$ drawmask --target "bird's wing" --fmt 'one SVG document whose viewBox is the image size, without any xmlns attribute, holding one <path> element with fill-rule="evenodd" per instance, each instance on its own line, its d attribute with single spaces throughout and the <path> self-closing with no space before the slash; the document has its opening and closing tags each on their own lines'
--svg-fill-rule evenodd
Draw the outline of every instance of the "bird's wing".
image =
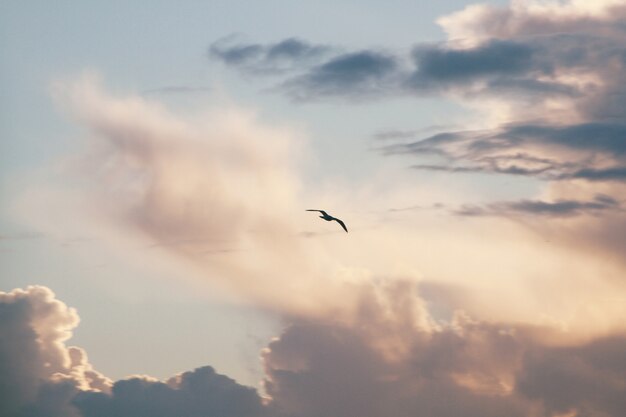
<svg viewBox="0 0 626 417">
<path fill-rule="evenodd" d="M 321 210 L 313 209 L 308 209 L 305 211 L 314 211 L 319 212 L 323 215 L 329 216 L 328 215 L 325 211 Z"/>
<path fill-rule="evenodd" d="M 334 220 L 336 220 L 347 233 L 348 231 L 348 230 L 344 222 L 341 220 L 337 218 L 334 218 Z"/>
</svg>

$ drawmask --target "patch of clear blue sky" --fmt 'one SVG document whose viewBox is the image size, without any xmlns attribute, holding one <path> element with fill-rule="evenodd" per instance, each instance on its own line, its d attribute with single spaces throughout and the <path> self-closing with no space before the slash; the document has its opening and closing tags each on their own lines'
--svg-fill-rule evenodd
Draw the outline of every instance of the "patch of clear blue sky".
<svg viewBox="0 0 626 417">
<path fill-rule="evenodd" d="M 294 36 L 313 42 L 353 48 L 380 47 L 403 50 L 418 42 L 442 40 L 443 36 L 434 19 L 472 3 L 466 0 L 323 1 L 299 2 L 289 0 L 129 1 L 10 0 L 0 3 L 0 92 L 0 233 L 19 236 L 28 230 L 7 212 L 11 200 L 27 186 L 25 175 L 67 154 L 80 151 L 79 130 L 60 113 L 49 96 L 50 81 L 75 77 L 85 70 L 99 71 L 110 89 L 123 93 L 138 92 L 166 86 L 208 87 L 219 83 L 236 101 L 259 110 L 263 120 L 305 127 L 320 162 L 308 175 L 334 175 L 359 180 L 378 164 L 390 162 L 369 151 L 368 136 L 380 129 L 414 129 L 443 122 L 463 112 L 458 106 L 435 99 L 398 99 L 365 104 L 325 103 L 293 105 L 282 97 L 260 92 L 264 85 L 246 81 L 208 61 L 206 51 L 212 41 L 237 32 L 256 42 L 272 42 Z M 244 308 L 196 299 L 181 285 L 171 284 L 176 277 L 156 276 L 106 252 L 97 242 L 80 242 L 66 246 L 48 237 L 0 240 L 1 290 L 32 284 L 50 285 L 68 305 L 77 307 L 83 320 L 72 343 L 85 347 L 97 368 L 113 378 L 139 372 L 162 377 L 208 363 L 246 383 L 254 383 L 258 375 L 258 364 L 244 360 L 256 346 L 250 338 L 264 339 L 277 332 L 275 321 Z M 206 95 L 157 96 L 176 108 L 200 106 Z"/>
</svg>

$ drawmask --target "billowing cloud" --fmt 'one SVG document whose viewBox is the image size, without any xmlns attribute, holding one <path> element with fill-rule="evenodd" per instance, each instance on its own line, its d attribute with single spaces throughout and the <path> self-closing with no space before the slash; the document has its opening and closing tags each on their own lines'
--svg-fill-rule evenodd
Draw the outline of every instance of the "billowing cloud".
<svg viewBox="0 0 626 417">
<path fill-rule="evenodd" d="M 84 417 L 112 416 L 119 417 L 132 417 L 142 415 L 158 417 L 172 417 L 182 415 L 192 417 L 212 416 L 219 417 L 229 417 L 233 416 L 252 417 L 271 416 L 255 389 L 243 386 L 228 377 L 216 373 L 214 369 L 208 366 L 183 373 L 163 382 L 147 377 L 132 377 L 115 382 L 110 394 L 105 393 L 84 391 L 78 393 L 71 401 Z"/>
<path fill-rule="evenodd" d="M 299 416 L 333 415 L 354 416 L 470 416 L 554 416 L 570 413 L 574 415 L 619 415 L 625 411 L 623 379 L 625 375 L 623 346 L 626 342 L 626 335 L 571 344 L 567 334 L 550 327 L 529 327 L 512 323 L 475 321 L 460 312 L 448 323 L 433 323 L 419 296 L 405 285 L 375 288 L 376 297 L 365 291 L 363 313 L 350 326 L 328 323 L 302 323 L 290 327 L 265 350 L 264 357 L 267 375 L 264 385 L 278 408 Z"/>
<path fill-rule="evenodd" d="M 210 367 L 201 368 L 175 376 L 163 383 L 148 377 L 131 377 L 114 383 L 93 369 L 81 347 L 65 346 L 79 320 L 77 312 L 56 298 L 49 288 L 33 285 L 24 290 L 18 289 L 8 292 L 0 292 L 0 397 L 0 414 L 4 416 L 29 417 L 68 417 L 113 416 L 118 417 L 144 415 L 171 417 L 183 415 L 192 416 L 262 416 L 268 415 L 256 390 L 238 384 L 233 380 L 217 373 Z"/>
<path fill-rule="evenodd" d="M 186 416 L 309 417 L 322 415 L 407 417 L 418 413 L 426 417 L 511 415 L 523 417 L 571 415 L 621 415 L 626 409 L 624 379 L 626 375 L 625 360 L 626 333 L 580 341 L 552 326 L 528 326 L 515 323 L 476 320 L 459 311 L 448 320 L 435 320 L 413 283 L 401 280 L 383 280 L 373 284 L 360 284 L 352 287 L 359 296 L 359 311 L 350 321 L 322 320 L 292 322 L 263 352 L 265 399 L 253 388 L 244 386 L 206 366 L 160 381 L 147 376 L 132 376 L 118 381 L 102 390 L 78 380 L 81 373 L 66 367 L 64 375 L 44 371 L 23 360 L 28 351 L 42 350 L 44 338 L 20 337 L 19 329 L 26 330 L 23 307 L 18 308 L 19 300 L 29 300 L 31 308 L 38 304 L 37 325 L 31 322 L 31 329 L 42 335 L 59 332 L 59 316 L 76 325 L 77 314 L 55 298 L 49 289 L 38 287 L 1 294 L 3 337 L 3 387 L 12 388 L 14 397 L 3 397 L 4 414 L 22 416 L 121 417 L 143 415 L 162 417 Z M 33 387 L 24 390 L 26 379 Z"/>
<path fill-rule="evenodd" d="M 108 391 L 111 381 L 93 369 L 82 349 L 65 345 L 65 341 L 71 337 L 71 332 L 78 324 L 79 319 L 76 311 L 55 298 L 53 292 L 44 287 L 33 286 L 23 290 L 17 289 L 7 293 L 0 291 L 0 324 L 2 337 L 0 341 L 0 415 L 18 415 L 21 411 L 27 414 L 41 406 L 58 408 L 62 416 L 63 402 L 48 401 L 52 395 L 55 399 L 59 393 L 69 397 L 73 391 L 80 389 Z"/>
</svg>

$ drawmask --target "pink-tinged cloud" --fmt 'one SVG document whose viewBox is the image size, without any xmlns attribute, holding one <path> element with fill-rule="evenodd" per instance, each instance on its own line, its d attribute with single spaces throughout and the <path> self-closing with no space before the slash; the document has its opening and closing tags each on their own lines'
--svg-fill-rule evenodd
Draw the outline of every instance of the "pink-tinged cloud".
<svg viewBox="0 0 626 417">
<path fill-rule="evenodd" d="M 220 288 L 251 304 L 287 317 L 334 318 L 349 324 L 359 310 L 359 285 L 382 278 L 403 277 L 437 288 L 437 296 L 428 295 L 428 301 L 438 306 L 439 318 L 448 318 L 453 310 L 462 309 L 481 319 L 499 318 L 532 324 L 559 323 L 584 338 L 624 328 L 623 266 L 598 258 L 577 240 L 572 246 L 575 256 L 558 245 L 546 245 L 545 239 L 568 239 L 541 223 L 537 233 L 503 219 L 482 218 L 474 224 L 467 218 L 443 217 L 435 210 L 410 218 L 410 212 L 394 213 L 389 220 L 372 212 L 422 199 L 446 198 L 460 205 L 469 191 L 449 191 L 423 183 L 418 191 L 409 181 L 399 182 L 379 174 L 371 183 L 347 187 L 331 181 L 302 187 L 300 171 L 294 165 L 303 144 L 292 131 L 262 125 L 250 113 L 234 107 L 212 108 L 201 114 L 180 116 L 156 102 L 134 95 L 116 96 L 106 91 L 99 82 L 89 77 L 57 86 L 56 93 L 83 129 L 92 151 L 67 173 L 74 188 L 45 181 L 29 190 L 30 197 L 41 191 L 39 198 L 23 201 L 20 209 L 44 229 L 86 229 L 137 262 L 157 268 L 169 268 L 178 279 L 204 283 L 211 293 Z M 564 195 L 553 198 L 572 210 L 619 214 L 619 204 L 607 190 L 585 196 Z M 349 235 L 328 227 L 303 209 L 311 207 L 310 201 L 325 202 L 324 206 L 340 207 L 334 214 L 348 213 Z M 556 211 L 564 209 L 546 199 L 504 206 L 515 213 L 528 207 Z M 320 233 L 302 233 L 313 227 Z M 556 292 L 561 295 L 556 298 L 546 295 Z M 550 226 L 560 226 L 551 218 Z"/>
<path fill-rule="evenodd" d="M 626 333 L 576 343 L 566 332 L 548 326 L 529 326 L 512 323 L 479 321 L 459 312 L 447 323 L 434 323 L 424 302 L 410 282 L 395 282 L 359 288 L 360 312 L 351 323 L 328 320 L 302 321 L 289 325 L 263 352 L 265 399 L 254 389 L 239 384 L 208 366 L 182 373 L 163 382 L 147 376 L 133 376 L 111 383 L 103 377 L 91 378 L 75 368 L 76 362 L 46 362 L 45 345 L 37 335 L 64 333 L 55 339 L 60 358 L 68 351 L 64 343 L 78 316 L 42 286 L 0 294 L 0 323 L 2 334 L 0 354 L 3 415 L 19 416 L 126 417 L 145 415 L 160 417 L 188 416 L 309 417 L 324 415 L 405 417 L 419 415 L 427 417 L 486 416 L 554 417 L 563 415 L 620 416 L 626 411 L 625 363 Z"/>
<path fill-rule="evenodd" d="M 116 97 L 105 91 L 95 79 L 87 77 L 77 82 L 57 85 L 55 90 L 59 98 L 88 130 L 93 149 L 80 171 L 91 183 L 92 212 L 98 217 L 92 222 L 110 224 L 112 232 L 152 249 L 152 254 L 161 253 L 185 262 L 191 269 L 187 275 L 201 277 L 221 290 L 230 291 L 267 308 L 303 314 L 315 314 L 328 300 L 327 296 L 335 290 L 328 279 L 334 266 L 331 254 L 321 247 L 303 247 L 299 220 L 306 218 L 297 168 L 300 159 L 301 138 L 289 129 L 268 127 L 260 123 L 252 113 L 235 107 L 212 108 L 194 116 L 178 116 L 156 103 L 136 96 Z"/>
<path fill-rule="evenodd" d="M 72 331 L 78 324 L 79 320 L 76 311 L 55 298 L 54 293 L 46 287 L 30 286 L 24 290 L 18 289 L 8 292 L 0 292 L 0 324 L 2 328 L 0 340 L 0 361 L 1 365 L 0 378 L 0 414 L 9 416 L 18 415 L 18 411 L 26 406 L 36 407 L 45 402 L 48 391 L 57 392 L 53 396 L 62 394 L 69 396 L 77 390 L 95 390 L 105 392 L 110 389 L 111 381 L 95 370 L 88 361 L 85 351 L 75 346 L 66 346 L 65 342 L 71 337 Z M 62 407 L 62 404 L 53 401 L 52 405 Z M 45 384 L 59 384 L 55 387 Z"/>
</svg>

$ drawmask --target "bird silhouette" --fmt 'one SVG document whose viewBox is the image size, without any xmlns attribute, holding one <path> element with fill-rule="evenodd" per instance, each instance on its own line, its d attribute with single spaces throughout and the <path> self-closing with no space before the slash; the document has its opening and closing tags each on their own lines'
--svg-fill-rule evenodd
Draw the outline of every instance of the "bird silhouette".
<svg viewBox="0 0 626 417">
<path fill-rule="evenodd" d="M 328 213 L 322 210 L 312 209 L 308 209 L 305 211 L 315 211 L 320 213 L 323 215 L 319 216 L 319 217 L 327 221 L 337 221 L 345 231 L 347 234 L 348 230 L 344 222 L 341 220 L 328 214 Z"/>
</svg>

